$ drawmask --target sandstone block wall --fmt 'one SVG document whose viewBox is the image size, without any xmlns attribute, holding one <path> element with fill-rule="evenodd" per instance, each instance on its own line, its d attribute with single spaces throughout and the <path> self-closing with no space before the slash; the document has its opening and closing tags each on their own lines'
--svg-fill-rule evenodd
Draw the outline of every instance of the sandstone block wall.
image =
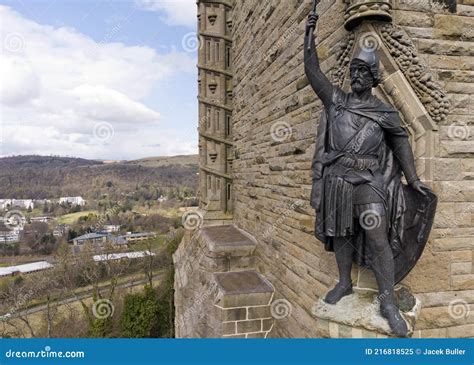
<svg viewBox="0 0 474 365">
<path fill-rule="evenodd" d="M 235 157 L 233 165 L 234 223 L 257 238 L 257 268 L 275 286 L 275 298 L 285 298 L 291 303 L 291 316 L 278 321 L 268 336 L 281 337 L 321 337 L 326 332 L 310 313 L 314 304 L 335 282 L 337 271 L 333 254 L 327 253 L 313 235 L 315 213 L 309 204 L 311 185 L 310 165 L 314 150 L 315 133 L 322 106 L 305 80 L 303 65 L 303 36 L 306 17 L 310 9 L 310 2 L 299 0 L 274 0 L 268 1 L 238 0 L 233 11 L 233 37 L 234 103 L 233 125 Z M 439 207 L 430 240 L 419 264 L 402 283 L 421 299 L 423 306 L 414 337 L 474 337 L 474 272 L 473 259 L 474 237 L 474 121 L 472 116 L 474 112 L 474 6 L 471 0 L 458 2 L 456 13 L 451 13 L 431 1 L 396 0 L 392 2 L 394 22 L 402 27 L 418 49 L 420 59 L 429 67 L 433 80 L 439 83 L 446 93 L 451 106 L 446 120 L 438 123 L 434 138 L 432 185 L 439 198 Z M 336 49 L 349 36 L 343 26 L 345 5 L 342 0 L 322 1 L 319 6 L 318 49 L 323 69 L 329 76 L 336 66 Z"/>
<path fill-rule="evenodd" d="M 254 251 L 257 244 L 254 239 L 232 225 L 207 226 L 194 231 L 188 230 L 173 257 L 175 268 L 175 322 L 176 338 L 266 338 L 274 323 L 273 310 L 279 317 L 278 303 L 272 303 L 274 288 L 268 280 L 254 269 L 255 263 Z"/>
</svg>

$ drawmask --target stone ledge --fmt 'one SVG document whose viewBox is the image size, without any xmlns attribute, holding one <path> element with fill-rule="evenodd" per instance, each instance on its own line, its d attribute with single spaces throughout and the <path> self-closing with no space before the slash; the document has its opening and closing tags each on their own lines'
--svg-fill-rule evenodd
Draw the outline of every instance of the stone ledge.
<svg viewBox="0 0 474 365">
<path fill-rule="evenodd" d="M 221 226 L 214 226 L 202 227 L 201 232 L 202 238 L 206 241 L 209 251 L 213 253 L 220 254 L 224 253 L 233 256 L 250 256 L 254 251 L 257 244 L 254 238 L 242 230 L 233 225 L 223 225 Z"/>
<path fill-rule="evenodd" d="M 274 293 L 274 287 L 261 274 L 254 270 L 245 271 L 214 273 L 213 276 L 219 290 L 215 304 L 222 308 L 229 308 L 249 306 L 268 305 Z"/>
<path fill-rule="evenodd" d="M 366 337 L 364 334 L 371 334 L 366 336 L 371 337 L 394 336 L 386 319 L 381 316 L 378 302 L 376 294 L 359 293 L 355 293 L 342 298 L 337 304 L 333 305 L 327 304 L 321 299 L 316 303 L 312 311 L 314 316 L 320 321 L 327 321 L 329 325 L 327 337 Z M 413 334 L 415 323 L 421 311 L 421 301 L 416 297 L 416 302 L 412 309 L 406 312 L 401 311 L 402 316 L 406 319 L 410 337 Z M 335 330 L 340 327 L 352 329 L 345 335 L 342 335 L 339 330 Z"/>
</svg>

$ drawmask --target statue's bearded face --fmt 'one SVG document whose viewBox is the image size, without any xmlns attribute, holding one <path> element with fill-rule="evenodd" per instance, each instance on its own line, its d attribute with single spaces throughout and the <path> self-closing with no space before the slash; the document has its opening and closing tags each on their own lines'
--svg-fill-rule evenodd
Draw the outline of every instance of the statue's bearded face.
<svg viewBox="0 0 474 365">
<path fill-rule="evenodd" d="M 351 63 L 350 67 L 351 87 L 353 92 L 360 93 L 371 89 L 374 83 L 374 79 L 369 67 L 364 61 L 355 60 Z"/>
</svg>

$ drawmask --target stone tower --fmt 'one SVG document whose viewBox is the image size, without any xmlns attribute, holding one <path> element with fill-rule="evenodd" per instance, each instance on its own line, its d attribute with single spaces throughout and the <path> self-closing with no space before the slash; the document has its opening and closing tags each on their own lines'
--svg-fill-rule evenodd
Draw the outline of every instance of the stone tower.
<svg viewBox="0 0 474 365">
<path fill-rule="evenodd" d="M 204 214 L 205 220 L 213 223 L 232 219 L 232 178 L 231 174 L 233 157 L 232 128 L 232 47 L 231 32 L 232 28 L 231 9 L 231 0 L 209 0 L 207 1 L 198 1 L 198 31 L 200 44 L 198 58 L 199 125 L 200 197 L 200 207 Z"/>
</svg>

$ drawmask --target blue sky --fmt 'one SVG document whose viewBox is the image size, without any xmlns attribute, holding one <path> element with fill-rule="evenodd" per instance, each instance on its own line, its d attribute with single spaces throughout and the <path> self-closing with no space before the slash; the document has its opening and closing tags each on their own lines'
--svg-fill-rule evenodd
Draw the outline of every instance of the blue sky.
<svg viewBox="0 0 474 365">
<path fill-rule="evenodd" d="M 133 159 L 151 156 L 197 153 L 197 102 L 195 29 L 196 5 L 194 0 L 76 1 L 40 1 L 13 0 L 0 2 L 2 53 L 1 69 L 2 87 L 0 111 L 2 132 L 1 156 L 24 154 L 61 155 L 101 159 Z"/>
</svg>

